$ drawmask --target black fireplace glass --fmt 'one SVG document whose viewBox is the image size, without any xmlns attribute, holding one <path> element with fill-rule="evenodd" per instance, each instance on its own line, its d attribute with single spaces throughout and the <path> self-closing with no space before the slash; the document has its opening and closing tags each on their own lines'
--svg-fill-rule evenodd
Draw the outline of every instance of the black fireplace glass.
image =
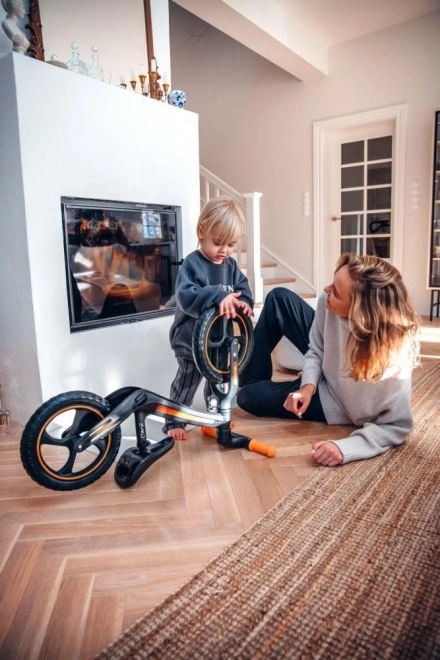
<svg viewBox="0 0 440 660">
<path fill-rule="evenodd" d="M 91 329 L 111 325 L 132 323 L 163 315 L 173 314 L 175 310 L 175 285 L 178 269 L 182 259 L 181 226 L 181 207 L 163 204 L 134 203 L 61 197 L 61 204 L 63 224 L 67 286 L 71 332 Z"/>
</svg>

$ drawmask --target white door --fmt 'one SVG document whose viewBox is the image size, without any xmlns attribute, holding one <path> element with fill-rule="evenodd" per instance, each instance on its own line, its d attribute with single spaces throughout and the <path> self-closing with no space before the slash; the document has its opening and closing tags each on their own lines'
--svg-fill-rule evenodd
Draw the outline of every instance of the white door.
<svg viewBox="0 0 440 660">
<path fill-rule="evenodd" d="M 332 281 L 334 268 L 338 258 L 343 252 L 354 252 L 358 254 L 374 254 L 388 260 L 399 268 L 401 267 L 403 232 L 403 221 L 401 217 L 404 167 L 403 168 L 404 105 L 397 108 L 369 112 L 315 124 L 314 176 L 315 284 L 319 293 L 325 285 Z"/>
</svg>

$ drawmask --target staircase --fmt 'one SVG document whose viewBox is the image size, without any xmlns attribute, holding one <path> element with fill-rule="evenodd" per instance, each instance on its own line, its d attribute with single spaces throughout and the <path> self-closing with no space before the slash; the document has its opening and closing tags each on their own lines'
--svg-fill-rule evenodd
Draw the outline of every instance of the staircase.
<svg viewBox="0 0 440 660">
<path fill-rule="evenodd" d="M 280 267 L 277 261 L 265 255 L 265 251 L 261 248 L 260 253 L 260 269 L 263 282 L 263 301 L 270 290 L 278 286 L 284 286 L 292 290 L 296 290 L 292 287 L 297 280 L 292 274 L 283 275 L 280 271 Z M 241 269 L 247 277 L 247 251 L 245 247 L 241 247 Z M 237 259 L 237 251 L 235 255 Z"/>
<path fill-rule="evenodd" d="M 200 201 L 202 207 L 210 198 L 222 195 L 228 195 L 241 207 L 246 218 L 247 234 L 237 248 L 235 255 L 238 264 L 247 277 L 252 291 L 256 307 L 261 307 L 265 297 L 270 290 L 278 286 L 284 286 L 304 297 L 315 298 L 315 292 L 312 285 L 307 283 L 296 275 L 287 265 L 283 264 L 260 243 L 260 200 L 263 194 L 258 192 L 241 194 L 205 168 L 200 165 L 200 186 L 201 196 Z"/>
<path fill-rule="evenodd" d="M 262 246 L 260 240 L 260 200 L 263 194 L 258 192 L 241 194 L 206 169 L 200 165 L 200 186 L 201 196 L 200 201 L 202 207 L 210 198 L 222 195 L 229 195 L 242 209 L 246 219 L 247 234 L 236 249 L 235 257 L 240 268 L 247 276 L 254 300 L 254 323 L 258 320 L 266 296 L 270 290 L 278 286 L 283 286 L 295 292 L 307 300 L 314 308 L 317 300 L 315 287 L 299 276 Z M 287 338 L 283 337 L 273 352 L 275 368 L 283 370 L 301 370 L 303 362 L 303 356 Z"/>
</svg>

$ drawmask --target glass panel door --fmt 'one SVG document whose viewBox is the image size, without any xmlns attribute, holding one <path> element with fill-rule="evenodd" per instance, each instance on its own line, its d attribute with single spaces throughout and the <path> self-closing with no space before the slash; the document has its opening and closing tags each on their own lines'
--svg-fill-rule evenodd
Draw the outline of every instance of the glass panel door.
<svg viewBox="0 0 440 660">
<path fill-rule="evenodd" d="M 392 224 L 392 176 L 393 172 L 392 153 L 392 135 L 370 138 L 341 144 L 341 177 L 340 181 L 341 221 L 341 236 L 340 247 L 341 253 L 348 251 L 363 255 L 375 255 L 389 260 L 391 252 Z"/>
</svg>

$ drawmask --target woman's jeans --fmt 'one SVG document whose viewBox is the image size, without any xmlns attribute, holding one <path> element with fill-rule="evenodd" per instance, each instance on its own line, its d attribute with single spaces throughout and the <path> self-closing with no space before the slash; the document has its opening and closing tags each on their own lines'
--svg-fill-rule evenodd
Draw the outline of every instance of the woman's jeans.
<svg viewBox="0 0 440 660">
<path fill-rule="evenodd" d="M 296 415 L 285 409 L 283 405 L 289 394 L 298 390 L 301 386 L 301 378 L 292 381 L 272 382 L 272 366 L 271 353 L 282 337 L 286 336 L 303 355 L 307 352 L 309 343 L 309 333 L 314 317 L 314 309 L 296 294 L 286 288 L 278 287 L 268 294 L 254 333 L 255 342 L 251 359 L 240 379 L 241 388 L 237 398 L 238 405 L 246 411 L 257 416 L 261 416 L 298 419 Z M 317 390 L 301 419 L 312 421 L 326 421 Z"/>
</svg>

